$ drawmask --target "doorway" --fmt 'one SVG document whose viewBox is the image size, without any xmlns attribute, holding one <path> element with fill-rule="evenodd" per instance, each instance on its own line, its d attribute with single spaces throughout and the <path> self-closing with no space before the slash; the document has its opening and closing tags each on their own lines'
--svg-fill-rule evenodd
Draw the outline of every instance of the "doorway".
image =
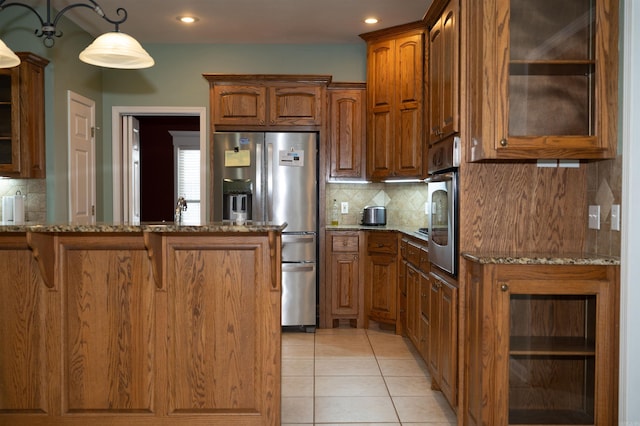
<svg viewBox="0 0 640 426">
<path fill-rule="evenodd" d="M 139 196 L 140 203 L 141 221 L 173 220 L 174 188 L 173 167 L 173 150 L 171 156 L 171 165 L 153 160 L 153 148 L 149 148 L 147 154 L 152 154 L 145 159 L 144 145 L 145 141 L 144 133 L 151 133 L 147 146 L 153 146 L 155 138 L 152 134 L 166 132 L 170 144 L 171 136 L 167 130 L 185 130 L 185 126 L 192 130 L 199 131 L 200 161 L 200 199 L 204 202 L 200 203 L 200 222 L 207 222 L 207 153 L 206 108 L 200 107 L 113 107 L 112 112 L 113 191 L 113 222 L 133 222 L 136 196 Z M 133 156 L 132 141 L 123 122 L 130 116 L 136 117 L 146 129 L 140 134 L 140 181 L 135 180 L 135 172 L 132 160 Z M 151 182 L 146 189 L 143 183 L 145 179 Z M 147 207 L 145 207 L 146 200 L 151 200 Z M 143 177 L 147 172 L 151 178 Z M 141 184 L 135 186 L 136 181 Z"/>
</svg>

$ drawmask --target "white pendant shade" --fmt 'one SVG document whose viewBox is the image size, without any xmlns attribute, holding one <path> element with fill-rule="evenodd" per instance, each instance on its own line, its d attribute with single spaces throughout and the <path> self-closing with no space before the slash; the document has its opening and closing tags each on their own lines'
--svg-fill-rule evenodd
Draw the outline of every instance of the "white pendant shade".
<svg viewBox="0 0 640 426">
<path fill-rule="evenodd" d="M 0 42 L 0 68 L 11 68 L 19 65 L 21 61 L 19 57 L 10 49 L 6 45 L 1 39 Z"/>
<path fill-rule="evenodd" d="M 85 49 L 79 54 L 79 59 L 86 63 L 103 67 L 123 69 L 138 69 L 151 67 L 155 63 L 153 59 L 133 37 L 121 32 L 108 32 L 98 37 Z"/>
</svg>

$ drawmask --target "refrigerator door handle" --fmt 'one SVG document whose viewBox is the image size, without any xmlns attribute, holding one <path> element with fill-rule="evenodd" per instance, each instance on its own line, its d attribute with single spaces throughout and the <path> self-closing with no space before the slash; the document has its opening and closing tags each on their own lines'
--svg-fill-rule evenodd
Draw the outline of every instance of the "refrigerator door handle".
<svg viewBox="0 0 640 426">
<path fill-rule="evenodd" d="M 315 262 L 298 262 L 294 263 L 282 263 L 282 272 L 294 272 L 313 271 L 315 267 Z"/>
<path fill-rule="evenodd" d="M 255 220 L 264 220 L 265 213 L 264 212 L 264 203 L 262 189 L 263 184 L 262 181 L 262 167 L 256 167 L 255 176 L 256 181 L 254 186 L 256 206 L 252 207 L 252 210 L 255 210 L 255 215 L 251 217 Z M 260 161 L 262 163 L 262 143 L 257 143 L 255 148 L 256 152 L 256 161 Z"/>
<path fill-rule="evenodd" d="M 266 206 L 265 217 L 267 222 L 270 222 L 272 220 L 273 204 L 273 143 L 266 143 L 265 141 L 267 150 L 266 157 L 266 192 L 267 190 L 266 199 Z"/>
</svg>

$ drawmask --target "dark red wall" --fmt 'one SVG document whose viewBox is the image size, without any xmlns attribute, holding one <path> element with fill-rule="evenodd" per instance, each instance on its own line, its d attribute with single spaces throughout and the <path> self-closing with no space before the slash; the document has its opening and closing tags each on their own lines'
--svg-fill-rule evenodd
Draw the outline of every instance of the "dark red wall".
<svg viewBox="0 0 640 426">
<path fill-rule="evenodd" d="M 172 137 L 169 131 L 178 130 L 199 131 L 199 116 L 141 116 L 137 117 L 140 125 L 141 191 L 141 222 L 162 221 L 174 221 L 174 165 Z"/>
</svg>

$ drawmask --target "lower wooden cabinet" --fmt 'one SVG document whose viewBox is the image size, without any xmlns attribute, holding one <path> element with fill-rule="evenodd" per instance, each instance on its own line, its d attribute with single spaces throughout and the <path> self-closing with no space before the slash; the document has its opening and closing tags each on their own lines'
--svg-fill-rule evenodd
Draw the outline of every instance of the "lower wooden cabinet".
<svg viewBox="0 0 640 426">
<path fill-rule="evenodd" d="M 458 360 L 457 340 L 458 318 L 458 292 L 457 283 L 448 276 L 432 271 L 429 276 L 430 289 L 429 304 L 429 320 L 430 324 L 428 365 L 432 380 L 432 388 L 440 389 L 453 408 L 457 405 Z"/>
<path fill-rule="evenodd" d="M 361 233 L 357 231 L 326 231 L 327 246 L 326 251 L 326 273 L 330 310 L 329 314 L 331 327 L 337 327 L 342 320 L 348 320 L 352 326 L 362 328 L 364 323 L 364 306 L 363 285 L 361 278 L 362 274 L 360 256 L 360 247 Z"/>
<path fill-rule="evenodd" d="M 0 235 L 0 294 L 4 307 L 0 314 L 0 424 L 5 425 L 163 425 L 280 425 L 280 237 L 268 233 L 242 236 L 165 234 L 133 232 L 94 234 L 36 232 Z"/>
<path fill-rule="evenodd" d="M 397 311 L 397 290 L 398 260 L 397 262 L 398 241 L 396 232 L 380 231 L 366 231 L 366 252 L 365 277 L 366 281 L 365 292 L 365 298 L 366 312 L 370 320 L 395 326 L 398 318 Z"/>
<path fill-rule="evenodd" d="M 592 425 L 605 426 L 617 424 L 618 353 L 619 267 L 614 265 L 508 264 L 484 263 L 465 259 L 466 291 L 466 346 L 464 358 L 465 379 L 465 405 L 459 413 L 465 425 L 513 425 L 517 424 L 558 425 Z"/>
</svg>

